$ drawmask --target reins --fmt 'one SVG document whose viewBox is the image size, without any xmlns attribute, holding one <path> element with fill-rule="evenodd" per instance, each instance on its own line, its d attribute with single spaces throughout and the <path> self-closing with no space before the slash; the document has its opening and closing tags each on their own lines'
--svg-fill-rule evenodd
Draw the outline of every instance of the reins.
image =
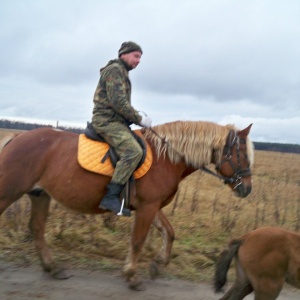
<svg viewBox="0 0 300 300">
<path fill-rule="evenodd" d="M 216 172 L 211 171 L 211 170 L 204 166 L 198 169 L 204 172 L 218 178 L 224 182 L 224 184 L 229 184 L 238 183 L 234 187 L 234 189 L 238 187 L 241 183 L 241 179 L 246 176 L 250 176 L 251 172 L 249 166 L 243 170 L 240 163 L 240 156 L 238 138 L 236 131 L 230 130 L 225 147 L 224 148 L 224 152 L 226 152 L 225 157 L 220 163 L 216 165 L 216 171 L 219 171 L 222 164 L 228 162 L 231 166 L 234 172 L 233 177 L 228 177 L 221 175 Z M 151 126 L 149 130 L 160 139 L 161 139 L 163 143 L 168 145 L 170 147 L 181 156 L 182 154 L 177 151 L 174 147 L 167 142 L 165 137 L 161 137 Z M 236 145 L 236 149 L 238 165 L 236 169 L 231 159 L 232 158 L 231 151 L 231 147 Z"/>
<path fill-rule="evenodd" d="M 149 130 L 154 134 L 165 144 L 167 144 L 171 147 L 172 146 L 167 143 L 169 142 L 167 142 L 165 137 L 161 137 L 152 127 L 149 127 Z M 172 149 L 176 152 L 181 155 L 182 154 L 178 153 L 178 151 L 172 147 Z"/>
<path fill-rule="evenodd" d="M 242 178 L 236 179 L 232 177 L 227 177 L 220 175 L 219 174 L 212 171 L 206 167 L 205 166 L 198 169 L 204 172 L 214 176 L 220 179 L 221 180 L 223 180 L 224 184 L 231 184 L 235 182 L 240 179 Z"/>
</svg>

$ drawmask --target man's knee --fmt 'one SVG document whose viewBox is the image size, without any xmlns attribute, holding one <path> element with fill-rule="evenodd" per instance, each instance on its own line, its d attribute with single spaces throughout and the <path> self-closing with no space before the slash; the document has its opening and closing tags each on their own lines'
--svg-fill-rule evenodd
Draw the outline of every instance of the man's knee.
<svg viewBox="0 0 300 300">
<path fill-rule="evenodd" d="M 143 155 L 143 151 L 141 147 L 140 146 L 136 148 L 136 156 L 138 161 L 140 161 L 141 160 Z"/>
<path fill-rule="evenodd" d="M 138 144 L 136 144 L 135 147 L 132 146 L 132 144 L 130 148 L 129 148 L 124 152 L 124 156 L 128 158 L 126 159 L 130 159 L 129 160 L 138 162 L 142 159 L 143 153 L 143 151 L 140 145 Z"/>
</svg>

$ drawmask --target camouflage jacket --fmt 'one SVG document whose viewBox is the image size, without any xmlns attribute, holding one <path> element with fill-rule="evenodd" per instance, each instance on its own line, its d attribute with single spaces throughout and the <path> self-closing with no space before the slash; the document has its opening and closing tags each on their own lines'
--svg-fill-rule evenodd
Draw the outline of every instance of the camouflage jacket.
<svg viewBox="0 0 300 300">
<path fill-rule="evenodd" d="M 100 69 L 100 77 L 94 96 L 94 100 L 93 119 L 97 118 L 97 123 L 101 123 L 106 124 L 117 121 L 130 125 L 133 123 L 138 125 L 141 121 L 141 117 L 138 112 L 131 105 L 131 83 L 128 74 L 128 70 L 124 62 L 120 59 L 116 59 L 108 62 L 108 63 L 104 68 Z"/>
</svg>

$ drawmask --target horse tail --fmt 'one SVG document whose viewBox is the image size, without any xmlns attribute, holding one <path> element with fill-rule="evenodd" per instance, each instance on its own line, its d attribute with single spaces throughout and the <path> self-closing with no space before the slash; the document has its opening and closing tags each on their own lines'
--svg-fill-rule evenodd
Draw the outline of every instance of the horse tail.
<svg viewBox="0 0 300 300">
<path fill-rule="evenodd" d="M 223 251 L 220 256 L 216 264 L 214 280 L 214 284 L 215 292 L 222 292 L 222 287 L 226 284 L 227 280 L 227 275 L 232 259 L 236 256 L 240 246 L 242 245 L 243 241 L 242 239 L 234 239 L 236 240 L 232 240 L 229 244 L 229 248 Z"/>
<path fill-rule="evenodd" d="M 18 135 L 20 134 L 18 133 L 11 133 L 7 135 L 2 139 L 0 141 L 0 153 L 1 153 L 4 147 Z"/>
</svg>

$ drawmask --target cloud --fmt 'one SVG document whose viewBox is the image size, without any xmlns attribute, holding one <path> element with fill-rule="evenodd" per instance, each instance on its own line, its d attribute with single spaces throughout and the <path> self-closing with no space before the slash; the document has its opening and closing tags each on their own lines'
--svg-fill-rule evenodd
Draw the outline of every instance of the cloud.
<svg viewBox="0 0 300 300">
<path fill-rule="evenodd" d="M 15 0 L 9 1 L 5 0 L 1 2 L 0 19 L 1 30 L 0 35 L 0 115 L 4 117 L 27 117 L 84 123 L 91 118 L 93 94 L 99 77 L 99 69 L 116 56 L 121 43 L 126 40 L 134 40 L 142 46 L 144 52 L 140 66 L 130 73 L 133 87 L 133 103 L 138 109 L 146 111 L 157 124 L 180 119 L 237 122 L 239 127 L 245 120 L 255 123 L 251 132 L 253 139 L 271 141 L 288 141 L 299 144 L 299 134 L 292 129 L 299 125 L 300 67 L 299 53 L 300 42 L 298 38 L 300 25 L 299 5 L 296 1 L 288 0 L 284 2 L 268 0 L 263 1 L 213 0 L 190 0 L 185 2 L 134 0 L 125 1 L 119 0 L 101 2 L 93 0 L 83 2 L 78 0 L 70 1 L 30 0 L 16 4 Z"/>
</svg>

